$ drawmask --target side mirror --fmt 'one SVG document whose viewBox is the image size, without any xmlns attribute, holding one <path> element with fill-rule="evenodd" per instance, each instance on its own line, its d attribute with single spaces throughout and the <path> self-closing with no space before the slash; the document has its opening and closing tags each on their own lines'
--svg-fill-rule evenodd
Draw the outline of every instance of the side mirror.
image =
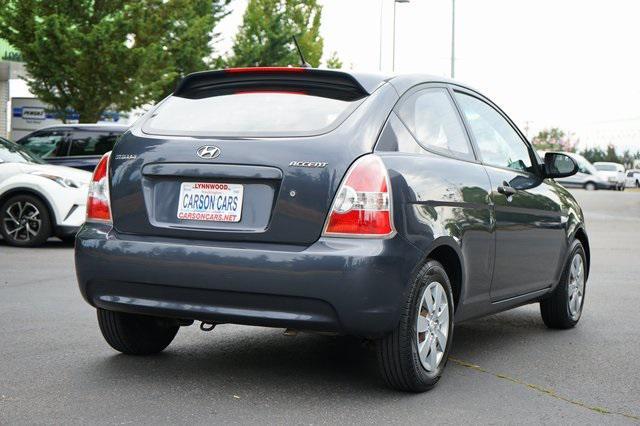
<svg viewBox="0 0 640 426">
<path fill-rule="evenodd" d="M 544 170 L 543 170 L 545 178 L 559 178 L 571 176 L 578 172 L 579 168 L 576 162 L 568 155 L 560 153 L 546 153 L 544 159 Z"/>
</svg>

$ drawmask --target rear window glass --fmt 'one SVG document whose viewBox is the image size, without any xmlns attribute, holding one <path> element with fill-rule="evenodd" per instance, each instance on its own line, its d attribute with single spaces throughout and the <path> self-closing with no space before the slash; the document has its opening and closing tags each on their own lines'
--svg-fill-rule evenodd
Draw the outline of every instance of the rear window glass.
<svg viewBox="0 0 640 426">
<path fill-rule="evenodd" d="M 347 101 L 299 93 L 273 92 L 247 92 L 228 95 L 222 95 L 199 99 L 191 99 L 173 96 L 165 100 L 145 123 L 142 130 L 146 133 L 165 135 L 224 136 L 293 136 L 312 135 L 324 133 L 337 127 L 363 100 Z"/>
<path fill-rule="evenodd" d="M 119 133 L 83 131 L 79 131 L 71 133 L 71 147 L 69 156 L 92 156 L 101 155 L 113 149 L 113 147 L 117 139 L 120 135 Z"/>
<path fill-rule="evenodd" d="M 602 171 L 617 171 L 617 170 L 616 166 L 612 165 L 600 164 L 596 164 L 595 166 L 597 170 Z"/>
</svg>

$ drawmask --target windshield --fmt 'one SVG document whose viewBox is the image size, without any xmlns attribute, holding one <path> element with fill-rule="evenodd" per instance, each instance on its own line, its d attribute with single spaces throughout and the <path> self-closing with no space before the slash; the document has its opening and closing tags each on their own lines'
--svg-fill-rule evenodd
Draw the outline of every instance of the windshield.
<svg viewBox="0 0 640 426">
<path fill-rule="evenodd" d="M 32 153 L 19 145 L 4 139 L 0 138 L 0 162 L 11 163 L 32 163 L 41 164 L 44 162 Z"/>
<path fill-rule="evenodd" d="M 618 170 L 617 169 L 615 165 L 601 164 L 595 164 L 596 169 L 600 171 L 610 171 L 614 172 Z"/>
<path fill-rule="evenodd" d="M 162 135 L 225 136 L 301 136 L 325 133 L 342 122 L 362 101 L 348 101 L 293 92 L 240 92 L 228 95 L 221 95 L 198 99 L 191 99 L 173 96 L 165 100 L 143 126 L 143 132 Z"/>
</svg>

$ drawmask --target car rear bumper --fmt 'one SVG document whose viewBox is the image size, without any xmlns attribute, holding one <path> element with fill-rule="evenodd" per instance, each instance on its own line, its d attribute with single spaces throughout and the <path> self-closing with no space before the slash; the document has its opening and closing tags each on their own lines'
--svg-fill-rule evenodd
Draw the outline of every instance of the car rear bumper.
<svg viewBox="0 0 640 426">
<path fill-rule="evenodd" d="M 422 253 L 400 236 L 389 239 L 361 239 L 323 238 L 309 247 L 256 243 L 231 243 L 123 236 L 98 225 L 84 225 L 77 236 L 75 253 L 77 277 L 82 295 L 93 306 L 118 311 L 221 323 L 231 323 L 336 332 L 366 337 L 377 337 L 393 329 L 399 319 L 399 312 L 414 270 L 422 258 Z"/>
<path fill-rule="evenodd" d="M 70 238 L 74 236 L 78 231 L 80 227 L 81 226 L 56 226 L 54 229 L 54 235 L 64 238 Z"/>
</svg>

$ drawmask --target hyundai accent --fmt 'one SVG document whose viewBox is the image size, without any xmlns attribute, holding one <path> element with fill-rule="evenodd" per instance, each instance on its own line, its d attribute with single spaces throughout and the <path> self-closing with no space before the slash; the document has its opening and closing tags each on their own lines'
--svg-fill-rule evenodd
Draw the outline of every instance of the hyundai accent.
<svg viewBox="0 0 640 426">
<path fill-rule="evenodd" d="M 198 320 L 205 329 L 229 323 L 351 335 L 375 341 L 383 379 L 394 389 L 422 392 L 436 385 L 446 364 L 454 333 L 454 324 L 531 303 L 539 303 L 544 324 L 552 328 L 572 328 L 580 319 L 589 267 L 589 247 L 582 211 L 570 193 L 553 180 L 577 173 L 575 161 L 561 153 L 547 153 L 542 160 L 507 115 L 480 93 L 454 81 L 423 75 L 384 76 L 302 68 L 243 68 L 196 73 L 185 77 L 171 96 L 159 103 L 121 137 L 110 154 L 104 156 L 94 172 L 87 204 L 87 222 L 77 235 L 75 257 L 80 290 L 86 301 L 97 309 L 98 322 L 104 338 L 116 351 L 143 356 L 163 351 L 181 328 Z"/>
</svg>

